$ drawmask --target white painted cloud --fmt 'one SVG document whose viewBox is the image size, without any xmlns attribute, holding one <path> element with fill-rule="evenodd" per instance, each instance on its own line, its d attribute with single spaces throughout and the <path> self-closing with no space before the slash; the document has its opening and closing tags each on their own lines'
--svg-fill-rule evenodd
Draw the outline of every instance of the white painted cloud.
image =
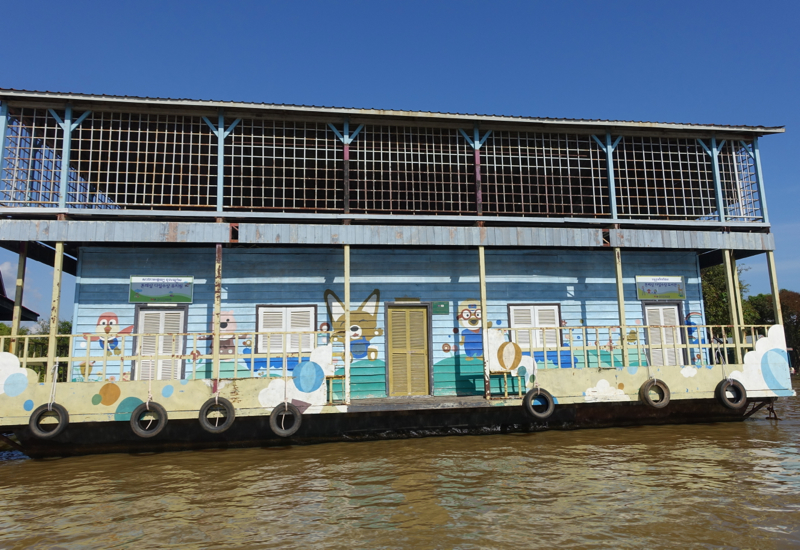
<svg viewBox="0 0 800 550">
<path fill-rule="evenodd" d="M 0 352 L 0 395 L 7 393 L 15 395 L 27 386 L 27 378 L 26 369 L 20 367 L 19 359 L 13 354 L 5 352 Z M 6 392 L 6 382 L 12 375 L 14 379 L 8 383 L 14 385 L 14 389 L 9 388 L 10 392 Z"/>
<path fill-rule="evenodd" d="M 732 371 L 730 377 L 741 382 L 751 397 L 769 397 L 778 395 L 777 391 L 781 392 L 781 395 L 793 395 L 789 373 L 789 366 L 786 357 L 786 350 L 784 328 L 780 325 L 775 325 L 769 329 L 767 336 L 758 340 L 754 350 L 747 353 L 744 358 L 742 371 Z"/>
<path fill-rule="evenodd" d="M 327 383 L 323 383 L 317 390 L 309 393 L 300 391 L 295 385 L 293 379 L 289 379 L 287 384 L 282 378 L 275 378 L 270 381 L 270 384 L 259 393 L 258 400 L 262 407 L 268 408 L 272 408 L 285 401 L 291 402 L 298 401 L 312 405 L 302 413 L 315 413 L 320 411 L 323 406 L 327 403 Z"/>
<path fill-rule="evenodd" d="M 613 386 L 605 379 L 601 379 L 597 383 L 595 387 L 589 388 L 584 392 L 586 402 L 597 402 L 620 401 L 630 401 L 630 397 L 624 393 L 624 391 Z"/>
<path fill-rule="evenodd" d="M 682 367 L 681 372 L 682 375 L 687 378 L 696 376 L 698 369 L 692 366 L 684 366 L 686 367 Z"/>
</svg>

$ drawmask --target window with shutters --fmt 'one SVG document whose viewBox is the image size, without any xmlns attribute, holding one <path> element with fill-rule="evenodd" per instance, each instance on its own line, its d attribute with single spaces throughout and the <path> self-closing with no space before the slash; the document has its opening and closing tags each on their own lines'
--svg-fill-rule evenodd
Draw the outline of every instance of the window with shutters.
<svg viewBox="0 0 800 550">
<path fill-rule="evenodd" d="M 259 334 L 257 340 L 257 353 L 309 352 L 313 351 L 316 314 L 316 306 L 311 305 L 295 306 L 279 306 L 263 305 L 257 307 L 257 332 L 266 334 Z M 306 333 L 304 334 L 290 334 L 292 333 Z"/>
<path fill-rule="evenodd" d="M 510 328 L 530 330 L 516 330 L 515 341 L 523 350 L 547 347 L 557 347 L 560 343 L 559 329 L 560 323 L 560 306 L 556 304 L 508 304 Z"/>
<path fill-rule="evenodd" d="M 650 362 L 651 366 L 663 366 L 678 365 L 682 356 L 680 348 L 675 346 L 682 344 L 682 337 L 679 326 L 681 318 L 678 305 L 670 305 L 662 304 L 654 305 L 644 304 L 646 324 L 650 327 L 647 330 Z"/>
<path fill-rule="evenodd" d="M 183 377 L 183 361 L 179 359 L 173 359 L 169 356 L 180 355 L 184 353 L 185 310 L 174 308 L 167 310 L 159 310 L 147 308 L 141 308 L 137 315 L 137 325 L 134 331 L 139 335 L 136 347 L 140 356 L 144 357 L 151 356 L 152 359 L 142 359 L 137 361 L 134 379 L 139 380 L 177 380 Z"/>
</svg>

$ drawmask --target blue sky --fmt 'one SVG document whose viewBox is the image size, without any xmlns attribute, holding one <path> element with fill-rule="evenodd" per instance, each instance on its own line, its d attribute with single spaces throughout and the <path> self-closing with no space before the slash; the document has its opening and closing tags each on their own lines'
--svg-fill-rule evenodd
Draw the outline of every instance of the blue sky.
<svg viewBox="0 0 800 550">
<path fill-rule="evenodd" d="M 797 212 L 799 194 L 793 162 L 800 147 L 797 100 L 800 87 L 800 2 L 691 1 L 651 2 L 439 2 L 434 0 L 393 2 L 154 2 L 89 2 L 74 0 L 70 2 L 5 2 L 0 11 L 4 29 L 0 68 L 0 87 L 31 90 L 375 108 L 576 118 L 787 126 L 787 134 L 763 138 L 761 148 L 769 211 L 777 244 L 779 286 L 800 291 L 800 252 L 794 243 L 800 228 Z M 26 305 L 43 314 L 49 309 L 52 270 L 30 261 Z M 744 276 L 753 293 L 769 292 L 765 258 L 757 256 Z M 16 255 L 0 250 L 0 264 L 10 295 L 16 271 Z M 65 280 L 61 317 L 71 317 L 73 278 Z"/>
</svg>

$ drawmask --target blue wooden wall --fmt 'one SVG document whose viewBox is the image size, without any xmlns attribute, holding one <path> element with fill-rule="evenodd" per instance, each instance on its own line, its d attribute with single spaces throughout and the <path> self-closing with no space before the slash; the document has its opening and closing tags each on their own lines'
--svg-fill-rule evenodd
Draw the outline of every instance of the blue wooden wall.
<svg viewBox="0 0 800 550">
<path fill-rule="evenodd" d="M 483 362 L 466 356 L 463 349 L 454 350 L 459 341 L 458 306 L 464 300 L 479 300 L 478 253 L 473 249 L 352 249 L 351 253 L 351 308 L 356 310 L 375 288 L 381 291 L 377 325 L 385 330 L 383 303 L 412 298 L 425 302 L 449 302 L 449 315 L 432 315 L 433 388 L 436 395 L 479 394 L 483 392 Z M 570 327 L 618 324 L 613 251 L 580 251 L 491 249 L 486 251 L 488 317 L 494 328 L 508 327 L 507 303 L 560 303 L 562 317 Z M 128 303 L 129 276 L 195 276 L 194 301 L 189 307 L 188 332 L 208 332 L 213 310 L 214 249 L 184 248 L 86 248 L 81 249 L 75 301 L 74 334 L 94 333 L 99 315 L 113 311 L 123 328 L 134 324 L 134 305 Z M 223 249 L 222 311 L 233 311 L 240 332 L 256 330 L 256 304 L 317 304 L 317 327 L 330 322 L 323 296 L 329 288 L 343 299 L 343 253 L 341 248 L 299 248 L 278 247 L 254 249 Z M 622 252 L 627 324 L 644 324 L 641 302 L 636 299 L 635 275 L 683 275 L 688 290 L 682 313 L 702 312 L 700 282 L 696 252 L 690 251 Z M 352 398 L 386 396 L 385 336 L 375 336 L 369 344 L 378 350 L 378 361 L 354 361 L 352 369 Z M 108 374 L 119 376 L 119 367 L 109 359 Z M 94 342 L 91 354 L 96 357 L 103 353 Z M 85 353 L 76 340 L 76 356 Z M 246 372 L 246 366 L 239 365 L 239 374 Z"/>
</svg>

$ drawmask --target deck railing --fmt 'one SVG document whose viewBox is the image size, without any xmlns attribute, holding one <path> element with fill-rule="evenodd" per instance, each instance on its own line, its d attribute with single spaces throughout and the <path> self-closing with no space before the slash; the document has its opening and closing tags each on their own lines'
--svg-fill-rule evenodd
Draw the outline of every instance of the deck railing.
<svg viewBox="0 0 800 550">
<path fill-rule="evenodd" d="M 179 333 L 157 334 L 151 333 L 125 334 L 107 337 L 94 334 L 77 334 L 57 336 L 68 341 L 69 355 L 56 355 L 53 360 L 54 366 L 59 364 L 60 382 L 152 380 L 188 380 L 222 378 L 249 378 L 257 376 L 289 376 L 298 364 L 311 358 L 312 353 L 319 353 L 318 348 L 332 342 L 332 332 L 309 331 L 305 332 L 253 332 L 221 333 L 221 342 L 231 341 L 233 345 L 221 345 L 218 357 L 214 352 L 214 333 Z M 0 336 L 0 349 L 8 351 L 13 340 L 21 367 L 37 371 L 43 381 L 48 361 L 47 348 L 41 344 L 48 339 L 40 335 Z M 333 342 L 330 352 L 322 352 L 334 360 L 343 356 L 344 347 L 342 342 Z M 341 360 L 337 367 L 343 367 Z"/>
<path fill-rule="evenodd" d="M 340 375 L 344 365 L 344 344 L 342 338 L 334 338 L 332 332 L 311 331 L 307 332 L 251 332 L 221 333 L 221 340 L 234 345 L 221 345 L 219 356 L 214 355 L 213 333 L 130 334 L 105 337 L 93 333 L 57 336 L 68 341 L 69 355 L 53 355 L 53 367 L 59 366 L 59 382 L 154 380 L 181 380 L 247 378 L 266 376 L 292 377 L 295 367 L 315 356 L 329 371 L 326 376 Z M 540 368 L 600 368 L 692 366 L 702 367 L 718 364 L 739 364 L 747 351 L 754 349 L 756 340 L 767 335 L 768 325 L 751 325 L 738 327 L 702 325 L 656 326 L 593 326 L 489 329 L 489 353 L 497 353 L 496 345 L 500 339 L 517 344 L 522 354 L 532 356 Z M 14 336 L 0 336 L 0 349 L 8 351 L 13 340 L 20 365 L 38 372 L 42 381 L 48 362 L 47 347 L 42 345 L 48 338 L 41 335 Z"/>
<path fill-rule="evenodd" d="M 740 364 L 746 352 L 754 349 L 756 340 L 767 335 L 768 325 L 726 326 L 703 325 L 650 326 L 635 325 L 631 326 L 592 326 L 489 329 L 501 333 L 505 341 L 514 342 L 519 346 L 523 355 L 532 355 L 536 361 L 538 368 L 618 368 L 632 366 L 654 367 L 667 366 L 693 366 L 704 367 L 717 364 Z"/>
</svg>

